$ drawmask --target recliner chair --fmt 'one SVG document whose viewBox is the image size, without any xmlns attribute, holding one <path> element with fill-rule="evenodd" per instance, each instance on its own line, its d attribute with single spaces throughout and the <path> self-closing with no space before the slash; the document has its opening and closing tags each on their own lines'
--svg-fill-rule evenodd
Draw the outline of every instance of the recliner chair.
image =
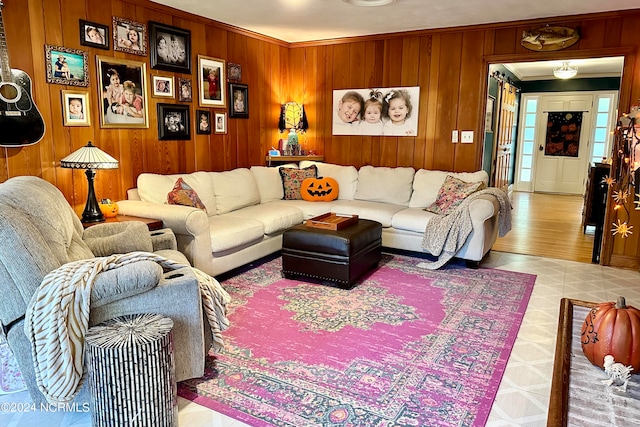
<svg viewBox="0 0 640 427">
<path fill-rule="evenodd" d="M 156 313 L 170 317 L 173 321 L 176 379 L 180 381 L 203 376 L 205 357 L 211 345 L 211 333 L 204 318 L 198 282 L 185 257 L 176 250 L 175 235 L 168 229 L 150 233 L 143 222 L 109 223 L 95 225 L 84 230 L 80 220 L 59 190 L 47 181 L 33 176 L 19 176 L 0 184 L 0 298 L 0 326 L 17 361 L 31 396 L 36 404 L 47 403 L 36 383 L 31 345 L 24 331 L 24 316 L 31 297 L 48 273 L 68 262 L 100 256 L 133 251 L 153 252 L 184 264 L 186 267 L 164 273 L 159 265 L 150 261 L 142 261 L 101 273 L 92 288 L 89 326 L 123 315 L 141 313 Z M 75 400 L 88 401 L 87 392 L 81 392 Z"/>
</svg>

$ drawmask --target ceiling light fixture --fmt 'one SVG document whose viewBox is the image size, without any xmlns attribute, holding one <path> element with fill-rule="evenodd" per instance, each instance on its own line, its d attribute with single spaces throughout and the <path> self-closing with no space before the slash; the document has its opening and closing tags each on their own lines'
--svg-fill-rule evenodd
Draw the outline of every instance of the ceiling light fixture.
<svg viewBox="0 0 640 427">
<path fill-rule="evenodd" d="M 382 6 L 390 4 L 396 1 L 397 0 L 343 0 L 346 2 L 355 6 L 373 7 L 378 6 Z"/>
<path fill-rule="evenodd" d="M 553 75 L 557 78 L 564 79 L 568 79 L 573 77 L 577 74 L 578 70 L 577 67 L 570 67 L 568 62 L 564 62 L 562 66 L 563 67 L 555 68 L 553 71 Z"/>
</svg>

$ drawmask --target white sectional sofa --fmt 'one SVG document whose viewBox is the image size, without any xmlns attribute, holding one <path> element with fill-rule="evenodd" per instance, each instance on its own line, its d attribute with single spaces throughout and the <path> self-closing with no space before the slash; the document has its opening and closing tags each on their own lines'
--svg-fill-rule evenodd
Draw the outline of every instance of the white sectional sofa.
<svg viewBox="0 0 640 427">
<path fill-rule="evenodd" d="M 165 227 L 171 228 L 176 235 L 178 247 L 195 267 L 215 276 L 275 252 L 281 249 L 283 231 L 309 218 L 328 212 L 356 214 L 361 218 L 378 221 L 383 225 L 382 246 L 424 253 L 422 243 L 425 227 L 434 214 L 423 209 L 434 202 L 447 175 L 452 175 L 466 182 L 489 181 L 486 172 L 458 173 L 402 167 L 395 168 L 364 166 L 358 171 L 355 167 L 316 162 L 304 161 L 299 163 L 273 167 L 257 166 L 222 172 L 195 172 L 190 174 L 164 175 L 144 173 L 138 177 L 137 188 L 129 190 L 128 199 L 118 202 L 119 214 L 156 218 L 161 219 Z M 489 193 L 474 198 L 469 207 L 473 230 L 455 256 L 477 264 L 490 249 L 497 238 L 499 205 L 498 199 Z M 339 197 L 332 202 L 312 202 L 301 200 L 283 200 L 283 187 L 278 168 L 283 167 L 305 168 L 316 164 L 319 176 L 335 178 L 339 185 Z M 167 196 L 180 176 L 198 195 L 207 209 L 167 204 Z"/>
</svg>

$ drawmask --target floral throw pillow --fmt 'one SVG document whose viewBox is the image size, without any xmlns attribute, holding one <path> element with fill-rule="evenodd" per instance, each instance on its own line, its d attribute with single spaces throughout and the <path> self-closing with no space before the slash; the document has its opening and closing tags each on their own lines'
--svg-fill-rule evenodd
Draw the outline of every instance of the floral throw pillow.
<svg viewBox="0 0 640 427">
<path fill-rule="evenodd" d="M 467 197 L 473 193 L 482 189 L 485 187 L 484 181 L 468 183 L 449 175 L 445 178 L 445 181 L 439 190 L 436 201 L 423 210 L 442 215 L 447 215 L 454 211 L 462 202 Z"/>
<path fill-rule="evenodd" d="M 279 172 L 281 176 L 284 193 L 284 200 L 302 200 L 301 191 L 301 186 L 303 181 L 307 178 L 317 178 L 317 165 L 312 165 L 308 167 L 300 169 L 294 168 L 280 168 Z"/>
<path fill-rule="evenodd" d="M 195 190 L 194 190 L 180 177 L 175 184 L 172 191 L 168 193 L 167 200 L 167 204 L 181 205 L 199 208 L 206 211 L 206 207 L 202 202 Z"/>
</svg>

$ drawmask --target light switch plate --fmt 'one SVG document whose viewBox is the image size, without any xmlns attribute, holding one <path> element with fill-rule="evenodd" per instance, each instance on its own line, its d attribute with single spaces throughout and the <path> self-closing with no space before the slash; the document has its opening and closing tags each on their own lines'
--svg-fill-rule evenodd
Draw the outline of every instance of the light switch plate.
<svg viewBox="0 0 640 427">
<path fill-rule="evenodd" d="M 473 136 L 474 132 L 472 131 L 462 131 L 461 134 L 461 143 L 473 143 Z"/>
<path fill-rule="evenodd" d="M 458 134 L 458 130 L 453 130 L 452 133 L 452 140 L 451 138 L 452 143 L 458 143 L 459 141 Z"/>
</svg>

